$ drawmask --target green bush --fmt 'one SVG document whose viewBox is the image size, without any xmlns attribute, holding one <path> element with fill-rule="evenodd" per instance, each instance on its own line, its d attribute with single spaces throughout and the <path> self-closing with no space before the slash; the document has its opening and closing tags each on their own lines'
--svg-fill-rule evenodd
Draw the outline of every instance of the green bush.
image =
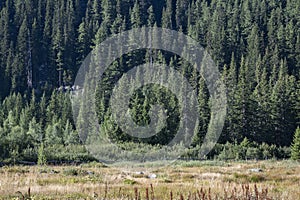
<svg viewBox="0 0 300 200">
<path fill-rule="evenodd" d="M 136 184 L 137 182 L 134 180 L 129 179 L 125 179 L 123 183 L 125 184 L 132 185 Z"/>
<path fill-rule="evenodd" d="M 90 174 L 86 171 L 81 169 L 72 168 L 68 168 L 64 170 L 63 173 L 64 175 L 69 176 L 84 176 Z"/>
<path fill-rule="evenodd" d="M 256 183 L 261 182 L 265 180 L 265 179 L 266 178 L 261 175 L 260 175 L 254 174 L 256 175 L 252 175 L 249 177 L 249 181 L 252 182 Z"/>
</svg>

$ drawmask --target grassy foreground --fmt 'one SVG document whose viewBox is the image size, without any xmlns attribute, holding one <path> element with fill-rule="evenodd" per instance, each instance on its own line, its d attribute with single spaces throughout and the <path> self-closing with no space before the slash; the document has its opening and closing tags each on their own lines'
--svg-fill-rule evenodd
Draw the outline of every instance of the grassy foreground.
<svg viewBox="0 0 300 200">
<path fill-rule="evenodd" d="M 156 165 L 147 164 L 135 167 L 126 167 L 126 164 L 114 167 L 105 167 L 98 163 L 85 164 L 78 166 L 42 166 L 32 166 L 34 167 L 22 166 L 4 167 L 0 168 L 0 199 L 150 199 L 231 199 L 287 199 L 296 200 L 300 198 L 300 163 L 289 161 L 269 161 L 227 162 L 205 161 L 194 161 L 192 162 L 179 162 L 166 167 L 160 167 Z"/>
</svg>

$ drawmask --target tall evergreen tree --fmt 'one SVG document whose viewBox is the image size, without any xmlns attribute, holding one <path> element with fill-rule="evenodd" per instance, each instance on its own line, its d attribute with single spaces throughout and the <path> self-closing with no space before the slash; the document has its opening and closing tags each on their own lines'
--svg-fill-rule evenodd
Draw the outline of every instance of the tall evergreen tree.
<svg viewBox="0 0 300 200">
<path fill-rule="evenodd" d="M 294 160 L 299 160 L 300 158 L 300 128 L 298 127 L 295 132 L 293 142 L 291 148 L 291 158 Z"/>
<path fill-rule="evenodd" d="M 163 28 L 167 28 L 172 29 L 174 27 L 173 22 L 172 6 L 172 2 L 171 0 L 167 0 L 166 4 L 166 8 L 165 6 L 162 13 L 162 20 L 161 24 Z"/>
<path fill-rule="evenodd" d="M 133 8 L 130 12 L 130 16 L 131 26 L 133 28 L 138 28 L 142 25 L 142 21 L 141 16 L 140 6 L 138 2 L 139 1 L 136 1 Z"/>
<path fill-rule="evenodd" d="M 288 118 L 289 112 L 290 111 L 286 108 L 290 106 L 289 103 L 289 98 L 287 94 L 287 87 L 286 82 L 288 77 L 286 64 L 282 61 L 281 64 L 278 79 L 272 91 L 271 99 L 272 103 L 271 106 L 272 124 L 272 137 L 268 139 L 271 143 L 279 145 L 281 144 L 284 145 L 289 145 L 291 141 L 292 135 L 288 128 L 290 123 Z"/>
<path fill-rule="evenodd" d="M 116 1 L 114 0 L 104 0 L 102 1 L 101 2 L 102 14 L 102 18 L 106 23 L 110 25 L 112 24 L 114 19 L 115 19 L 117 13 L 116 10 Z"/>
<path fill-rule="evenodd" d="M 155 15 L 153 10 L 153 6 L 150 6 L 147 11 L 148 15 L 147 26 L 152 27 L 154 26 L 156 20 L 155 19 Z"/>
<path fill-rule="evenodd" d="M 32 86 L 32 81 L 31 83 L 29 82 L 33 80 L 28 80 L 30 75 L 29 73 L 31 66 L 29 54 L 31 50 L 28 45 L 31 41 L 29 35 L 30 31 L 28 27 L 28 25 L 27 18 L 25 17 L 19 30 L 18 36 L 17 39 L 17 52 L 16 56 L 14 60 L 14 67 L 17 67 L 16 68 L 12 70 L 16 73 L 14 78 L 13 76 L 13 78 L 15 82 L 15 86 L 12 88 L 19 92 L 24 91 L 27 85 L 28 87 Z"/>
</svg>

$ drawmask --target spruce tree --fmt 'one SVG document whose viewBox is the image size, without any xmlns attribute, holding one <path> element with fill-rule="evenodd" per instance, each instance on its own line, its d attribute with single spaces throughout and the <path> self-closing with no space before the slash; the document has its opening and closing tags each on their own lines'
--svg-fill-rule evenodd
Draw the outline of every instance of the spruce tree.
<svg viewBox="0 0 300 200">
<path fill-rule="evenodd" d="M 148 15 L 147 26 L 152 27 L 154 26 L 156 20 L 155 19 L 155 15 L 153 10 L 153 6 L 150 6 L 147 11 Z"/>
<path fill-rule="evenodd" d="M 43 132 L 41 125 L 37 122 L 35 118 L 31 118 L 33 119 L 29 122 L 29 127 L 27 133 L 26 132 L 27 136 L 28 144 L 34 147 L 38 145 L 42 142 L 44 137 Z"/>
<path fill-rule="evenodd" d="M 271 128 L 272 132 L 270 139 L 269 137 L 269 142 L 273 144 L 282 145 L 289 145 L 292 139 L 292 134 L 289 129 L 290 129 L 289 124 L 290 126 L 289 118 L 288 114 L 291 114 L 287 108 L 290 106 L 288 93 L 287 92 L 287 88 L 288 86 L 287 81 L 288 79 L 286 62 L 282 61 L 281 62 L 278 78 L 273 88 L 271 97 L 270 98 L 272 103 L 271 104 L 271 114 L 272 124 Z"/>
<path fill-rule="evenodd" d="M 299 160 L 300 158 L 300 129 L 298 126 L 295 132 L 293 142 L 291 148 L 291 158 L 294 160 Z"/>
<path fill-rule="evenodd" d="M 253 103 L 255 104 L 254 117 L 252 122 L 251 125 L 256 133 L 256 140 L 260 142 L 267 142 L 268 144 L 268 141 L 271 136 L 270 128 L 272 122 L 270 113 L 271 103 L 270 98 L 271 94 L 269 89 L 267 73 L 266 66 L 262 67 L 260 62 L 259 61 L 256 65 L 256 83 L 257 83 L 252 95 Z"/>
<path fill-rule="evenodd" d="M 237 99 L 235 99 L 235 95 L 237 91 L 237 66 L 234 53 L 232 53 L 232 55 L 231 62 L 229 66 L 225 65 L 223 72 L 222 79 L 223 80 L 227 90 L 227 99 L 228 109 L 222 136 L 221 135 L 220 142 L 227 141 L 233 141 L 238 137 L 239 133 L 238 134 L 239 127 L 237 127 L 236 121 L 236 117 L 235 113 L 237 112 L 234 107 L 236 104 Z"/>
<path fill-rule="evenodd" d="M 29 36 L 28 38 L 30 29 L 29 31 L 28 25 L 27 18 L 25 17 L 19 30 L 18 36 L 17 39 L 17 55 L 15 58 L 13 67 L 14 66 L 15 67 L 14 71 L 16 72 L 14 79 L 16 80 L 16 84 L 15 89 L 20 92 L 25 90 L 26 86 L 30 87 L 32 85 L 28 79 L 30 71 L 31 66 L 29 66 L 30 59 L 28 54 L 30 50 L 28 44 L 31 42 Z"/>
<path fill-rule="evenodd" d="M 242 59 L 238 79 L 237 89 L 234 95 L 236 100 L 235 101 L 233 106 L 234 112 L 234 117 L 236 121 L 235 125 L 236 125 L 237 130 L 236 140 L 239 141 L 245 137 L 246 137 L 252 140 L 253 138 L 254 137 L 252 128 L 249 123 L 250 122 L 252 117 L 253 105 L 251 99 L 250 100 L 251 94 L 251 85 L 254 85 L 253 84 L 249 78 L 247 73 L 249 68 L 248 62 L 243 58 Z"/>
<path fill-rule="evenodd" d="M 178 30 L 181 26 L 183 29 L 184 30 L 186 30 L 187 26 L 188 26 L 187 21 L 188 21 L 187 14 L 188 9 L 189 5 L 188 6 L 188 1 L 182 0 L 177 0 L 176 3 L 176 15 L 175 13 L 176 25 L 176 26 Z"/>
<path fill-rule="evenodd" d="M 209 98 L 209 93 L 207 88 L 205 84 L 205 81 L 203 77 L 201 77 L 199 81 L 199 85 L 198 102 L 199 108 L 198 106 L 199 118 L 199 122 L 198 127 L 195 128 L 197 132 L 196 132 L 194 137 L 193 140 L 193 144 L 194 146 L 199 145 L 202 143 L 204 138 L 207 133 L 208 127 L 210 121 L 210 117 Z"/>
<path fill-rule="evenodd" d="M 83 19 L 79 26 L 78 30 L 77 47 L 78 56 L 77 60 L 78 64 L 81 64 L 86 56 L 87 56 L 90 51 L 90 40 L 87 28 L 89 28 L 88 27 L 84 19 Z"/>
<path fill-rule="evenodd" d="M 114 34 L 118 33 L 122 31 L 123 20 L 121 15 L 119 14 L 117 14 L 117 16 L 113 23 L 111 27 L 111 33 Z"/>
<path fill-rule="evenodd" d="M 247 57 L 249 61 L 249 63 L 248 63 L 250 67 L 249 68 L 248 75 L 253 77 L 254 79 L 255 67 L 256 63 L 257 63 L 261 53 L 260 50 L 262 49 L 261 47 L 260 34 L 258 28 L 259 27 L 255 24 L 251 31 L 249 36 L 247 40 L 248 45 L 247 48 Z"/>
<path fill-rule="evenodd" d="M 167 0 L 166 5 L 167 6 L 163 8 L 162 14 L 161 25 L 163 28 L 167 28 L 172 29 L 173 27 L 173 23 L 172 6 L 172 2 L 171 0 Z"/>
<path fill-rule="evenodd" d="M 108 37 L 110 33 L 109 32 L 109 27 L 106 21 L 103 21 L 101 25 L 96 34 L 94 41 L 93 40 L 94 46 L 101 44 L 107 37 Z"/>
<path fill-rule="evenodd" d="M 140 6 L 138 2 L 139 1 L 136 1 L 133 8 L 132 9 L 130 13 L 130 17 L 131 25 L 132 28 L 137 28 L 141 27 L 142 23 L 141 14 Z"/>
<path fill-rule="evenodd" d="M 112 24 L 114 19 L 115 19 L 117 13 L 116 10 L 116 0 L 105 0 L 101 1 L 102 14 L 102 18 L 106 23 L 110 25 Z"/>
<path fill-rule="evenodd" d="M 57 82 L 56 86 L 60 87 L 63 86 L 62 77 L 62 73 L 63 75 L 65 61 L 64 58 L 64 50 L 65 50 L 63 34 L 63 24 L 61 10 L 59 10 L 63 8 L 58 8 L 58 9 L 55 13 L 54 19 L 55 25 L 53 28 L 52 50 L 54 50 L 52 52 L 54 56 L 53 58 L 55 62 L 55 65 L 56 69 L 54 67 L 53 71 L 55 70 L 56 72 L 54 73 L 59 75 L 54 78 Z"/>
</svg>

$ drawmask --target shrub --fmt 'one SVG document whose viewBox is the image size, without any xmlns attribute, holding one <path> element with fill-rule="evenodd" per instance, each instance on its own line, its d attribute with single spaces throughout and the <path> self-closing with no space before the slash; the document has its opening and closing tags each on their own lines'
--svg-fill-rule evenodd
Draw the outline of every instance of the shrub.
<svg viewBox="0 0 300 200">
<path fill-rule="evenodd" d="M 137 183 L 135 180 L 127 179 L 125 179 L 124 182 L 124 184 L 133 185 Z"/>
<path fill-rule="evenodd" d="M 63 171 L 63 174 L 67 176 L 77 176 L 79 173 L 77 169 L 71 168 L 69 169 L 67 169 Z"/>
<path fill-rule="evenodd" d="M 256 183 L 261 182 L 265 180 L 265 177 L 264 177 L 260 175 L 255 175 L 257 174 L 253 175 L 249 177 L 249 181 L 252 182 Z"/>
</svg>

